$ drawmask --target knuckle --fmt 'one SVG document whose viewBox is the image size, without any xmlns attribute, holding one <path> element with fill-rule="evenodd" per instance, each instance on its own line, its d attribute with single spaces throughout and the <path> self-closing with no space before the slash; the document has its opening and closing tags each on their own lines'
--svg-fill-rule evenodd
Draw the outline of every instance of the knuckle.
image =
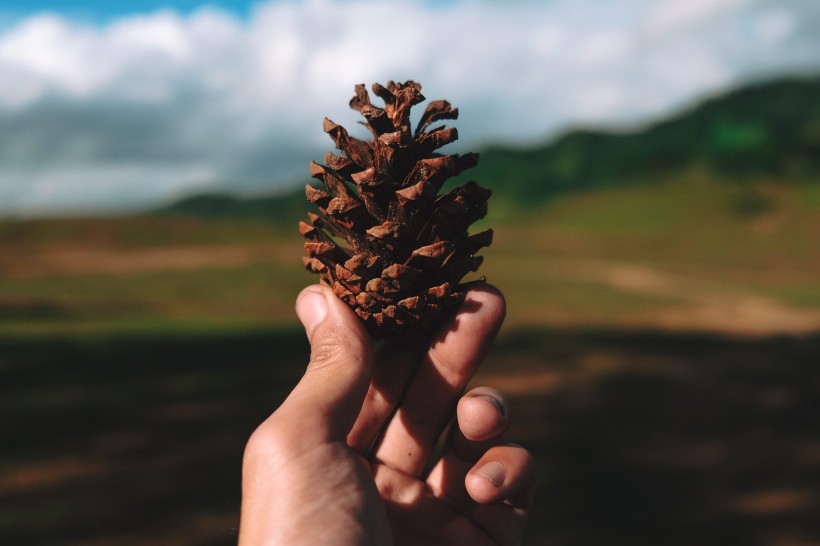
<svg viewBox="0 0 820 546">
<path fill-rule="evenodd" d="M 311 355 L 307 372 L 314 372 L 329 367 L 334 367 L 365 358 L 365 349 L 360 339 L 345 330 L 327 332 L 313 341 L 311 345 Z"/>
<path fill-rule="evenodd" d="M 244 454 L 243 458 L 246 464 L 264 457 L 273 450 L 276 440 L 276 435 L 267 424 L 267 421 L 258 426 L 249 437 L 245 445 Z"/>
<path fill-rule="evenodd" d="M 309 371 L 314 371 L 333 364 L 342 360 L 344 355 L 344 351 L 337 339 L 330 339 L 324 338 L 319 342 L 314 344 L 311 349 L 311 353 Z"/>
<path fill-rule="evenodd" d="M 274 422 L 271 417 L 258 426 L 249 437 L 245 445 L 243 456 L 243 466 L 257 466 L 261 464 L 270 464 L 271 461 L 279 460 L 286 456 L 289 449 L 293 447 L 291 442 L 288 442 L 286 436 L 279 426 Z"/>
</svg>

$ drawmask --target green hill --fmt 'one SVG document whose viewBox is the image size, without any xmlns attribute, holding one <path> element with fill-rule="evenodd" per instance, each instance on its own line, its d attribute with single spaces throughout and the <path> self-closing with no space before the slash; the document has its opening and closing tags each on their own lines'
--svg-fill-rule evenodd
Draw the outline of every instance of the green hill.
<svg viewBox="0 0 820 546">
<path fill-rule="evenodd" d="M 820 168 L 820 78 L 806 80 L 787 80 L 748 87 L 705 102 L 689 111 L 641 130 L 627 133 L 586 130 L 572 131 L 546 146 L 527 150 L 489 149 L 482 153 L 479 166 L 469 172 L 469 176 L 492 188 L 501 199 L 509 198 L 519 202 L 542 202 L 558 194 L 645 181 L 691 169 L 705 170 L 722 179 L 736 180 L 770 178 L 799 180 L 816 177 Z"/>
</svg>

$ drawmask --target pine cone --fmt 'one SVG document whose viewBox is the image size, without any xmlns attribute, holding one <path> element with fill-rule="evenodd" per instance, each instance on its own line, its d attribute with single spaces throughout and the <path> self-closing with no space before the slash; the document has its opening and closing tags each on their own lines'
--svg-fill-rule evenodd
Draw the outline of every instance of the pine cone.
<svg viewBox="0 0 820 546">
<path fill-rule="evenodd" d="M 459 111 L 443 100 L 430 102 L 413 133 L 409 121 L 411 107 L 425 100 L 420 91 L 421 85 L 412 81 L 399 84 L 389 81 L 386 87 L 374 83 L 371 91 L 384 101 L 384 109 L 373 105 L 363 84 L 357 85 L 349 106 L 360 112 L 373 138 L 367 141 L 351 138 L 345 128 L 325 118 L 324 128 L 343 155 L 326 154 L 323 165 L 311 162 L 311 177 L 322 181 L 326 190 L 307 185 L 307 199 L 318 208 L 320 215 L 309 213 L 311 225 L 300 222 L 300 232 L 306 238 L 304 264 L 351 306 L 374 337 L 410 336 L 430 332 L 463 301 L 465 286 L 460 280 L 469 272 L 477 270 L 483 259 L 474 254 L 492 242 L 492 229 L 470 236 L 467 230 L 472 223 L 485 216 L 490 192 L 472 181 L 445 194 L 437 195 L 446 180 L 477 164 L 478 153 L 442 155 L 435 150 L 457 139 L 456 128 L 428 127 L 437 120 L 456 119 Z"/>
</svg>

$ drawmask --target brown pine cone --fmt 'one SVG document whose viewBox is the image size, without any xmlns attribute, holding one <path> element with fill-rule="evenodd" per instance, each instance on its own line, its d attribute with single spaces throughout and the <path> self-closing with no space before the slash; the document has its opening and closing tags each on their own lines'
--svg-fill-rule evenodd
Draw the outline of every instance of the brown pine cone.
<svg viewBox="0 0 820 546">
<path fill-rule="evenodd" d="M 456 119 L 459 111 L 443 100 L 430 102 L 413 133 L 409 121 L 411 107 L 425 100 L 419 84 L 411 81 L 400 84 L 389 81 L 386 86 L 374 84 L 371 91 L 385 102 L 383 109 L 373 105 L 363 84 L 357 85 L 349 106 L 360 112 L 373 138 L 365 141 L 349 136 L 345 128 L 325 118 L 324 128 L 343 155 L 326 154 L 323 165 L 311 163 L 311 177 L 323 181 L 324 189 L 306 186 L 307 199 L 319 209 L 319 215 L 309 213 L 310 225 L 300 221 L 300 231 L 306 239 L 304 264 L 351 306 L 375 337 L 411 336 L 430 332 L 463 301 L 465 287 L 461 278 L 478 268 L 483 258 L 474 255 L 492 242 L 492 229 L 470 236 L 467 230 L 472 223 L 485 216 L 490 192 L 472 181 L 440 196 L 439 192 L 446 180 L 477 164 L 478 153 L 440 155 L 435 150 L 457 139 L 457 129 L 429 125 L 440 120 Z"/>
</svg>

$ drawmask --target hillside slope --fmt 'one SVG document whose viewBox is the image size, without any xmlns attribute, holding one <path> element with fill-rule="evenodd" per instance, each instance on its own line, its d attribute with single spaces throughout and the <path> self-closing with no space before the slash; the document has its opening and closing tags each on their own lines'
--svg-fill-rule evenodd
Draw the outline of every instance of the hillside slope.
<svg viewBox="0 0 820 546">
<path fill-rule="evenodd" d="M 528 150 L 490 149 L 482 153 L 479 166 L 470 172 L 469 176 L 492 188 L 497 196 L 521 202 L 541 202 L 558 194 L 643 181 L 690 169 L 706 170 L 723 179 L 751 179 L 772 178 L 798 180 L 816 177 L 820 168 L 820 77 L 809 80 L 787 80 L 748 87 L 708 101 L 687 112 L 639 131 L 628 133 L 582 130 L 571 132 L 548 145 Z"/>
</svg>

